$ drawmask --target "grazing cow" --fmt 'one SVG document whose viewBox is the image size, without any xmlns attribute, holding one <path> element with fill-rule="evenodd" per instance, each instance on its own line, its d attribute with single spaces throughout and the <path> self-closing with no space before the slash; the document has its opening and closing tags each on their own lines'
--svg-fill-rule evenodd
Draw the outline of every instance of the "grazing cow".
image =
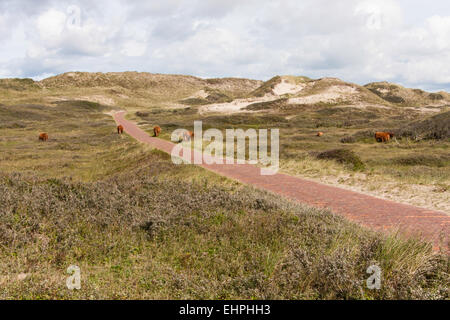
<svg viewBox="0 0 450 320">
<path fill-rule="evenodd" d="M 124 127 L 121 125 L 120 124 L 117 128 L 118 134 L 123 134 L 124 131 Z"/>
<path fill-rule="evenodd" d="M 47 141 L 48 139 L 49 138 L 47 133 L 40 133 L 39 136 L 39 140 L 42 141 Z"/>
<path fill-rule="evenodd" d="M 325 134 L 322 132 L 318 132 L 317 135 L 319 137 L 321 137 Z"/>
<path fill-rule="evenodd" d="M 155 126 L 153 129 L 154 135 L 154 137 L 158 137 L 161 132 L 161 128 L 159 126 Z"/>
<path fill-rule="evenodd" d="M 186 131 L 188 132 L 184 132 L 183 135 L 183 140 L 186 141 L 192 141 L 190 140 L 194 137 L 194 133 L 190 131 Z"/>
<path fill-rule="evenodd" d="M 377 142 L 388 142 L 393 136 L 394 138 L 394 134 L 390 132 L 376 132 L 375 134 L 375 138 Z"/>
</svg>

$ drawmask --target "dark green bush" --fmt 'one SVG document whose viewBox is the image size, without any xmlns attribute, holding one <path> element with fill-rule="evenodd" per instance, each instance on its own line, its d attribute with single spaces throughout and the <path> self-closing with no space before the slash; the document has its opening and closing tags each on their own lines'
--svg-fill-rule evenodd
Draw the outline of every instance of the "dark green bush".
<svg viewBox="0 0 450 320">
<path fill-rule="evenodd" d="M 254 111 L 272 109 L 277 109 L 286 105 L 287 105 L 288 99 L 278 99 L 274 101 L 270 101 L 257 103 L 252 104 L 246 107 L 245 110 L 250 110 Z"/>
<path fill-rule="evenodd" d="M 69 109 L 73 112 L 73 109 L 83 110 L 100 111 L 109 110 L 110 108 L 95 102 L 82 100 L 69 100 L 65 101 L 58 101 L 54 104 L 58 105 L 60 110 L 63 110 L 64 108 Z"/>
<path fill-rule="evenodd" d="M 450 138 L 450 111 L 438 114 L 427 119 L 422 121 L 418 121 L 414 122 L 403 128 L 398 129 L 399 136 L 411 138 L 417 140 L 425 140 L 430 139 L 437 140 L 446 139 Z"/>
<path fill-rule="evenodd" d="M 430 95 L 429 93 L 429 98 L 433 100 L 443 100 L 444 98 L 441 94 L 435 93 L 431 93 Z"/>
<path fill-rule="evenodd" d="M 361 170 L 365 168 L 364 164 L 360 158 L 356 153 L 351 150 L 345 149 L 333 149 L 335 150 L 330 150 L 319 153 L 316 157 L 319 159 L 335 160 L 340 163 L 351 165 L 353 170 Z"/>
<path fill-rule="evenodd" d="M 199 98 L 188 98 L 190 99 L 185 99 L 180 101 L 180 103 L 187 105 L 193 105 L 191 106 L 198 105 L 204 105 L 209 104 L 209 101 L 205 99 Z"/>
<path fill-rule="evenodd" d="M 408 166 L 419 166 L 440 167 L 444 167 L 445 165 L 445 160 L 439 157 L 422 155 L 413 155 L 415 156 L 404 157 L 400 157 L 393 160 L 396 164 Z"/>
<path fill-rule="evenodd" d="M 405 101 L 402 97 L 389 94 L 389 95 L 384 96 L 383 99 L 384 99 L 390 102 L 395 103 L 404 103 Z"/>
<path fill-rule="evenodd" d="M 356 141 L 356 139 L 352 136 L 347 136 L 345 137 L 344 137 L 340 140 L 342 144 L 343 143 L 355 143 Z"/>
<path fill-rule="evenodd" d="M 138 111 L 134 114 L 136 114 L 136 116 L 141 117 L 146 117 L 150 114 L 147 112 L 142 112 Z"/>
<path fill-rule="evenodd" d="M 211 104 L 214 103 L 224 103 L 233 101 L 234 100 L 227 95 L 219 91 L 215 90 L 209 90 L 208 92 L 208 96 L 206 97 L 206 101 Z"/>
</svg>

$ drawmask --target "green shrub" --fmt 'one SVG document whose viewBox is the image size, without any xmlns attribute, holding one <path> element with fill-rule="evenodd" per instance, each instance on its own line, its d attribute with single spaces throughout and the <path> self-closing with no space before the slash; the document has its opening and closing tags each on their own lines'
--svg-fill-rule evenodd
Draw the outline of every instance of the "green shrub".
<svg viewBox="0 0 450 320">
<path fill-rule="evenodd" d="M 319 159 L 337 160 L 336 161 L 344 164 L 351 165 L 353 170 L 361 170 L 365 168 L 364 164 L 360 158 L 356 153 L 351 150 L 345 149 L 333 149 L 335 150 L 330 150 L 319 153 L 316 157 Z"/>
<path fill-rule="evenodd" d="M 284 98 L 280 99 L 278 99 L 274 101 L 270 101 L 257 103 L 251 104 L 244 109 L 246 110 L 250 110 L 255 111 L 273 109 L 277 109 L 286 105 L 287 105 L 288 99 Z"/>
<path fill-rule="evenodd" d="M 110 108 L 95 102 L 82 100 L 68 100 L 66 101 L 58 101 L 54 103 L 59 106 L 62 111 L 64 108 L 69 110 L 72 111 L 75 109 L 82 111 L 83 110 L 100 111 L 109 110 Z"/>
<path fill-rule="evenodd" d="M 271 93 L 275 86 L 282 82 L 282 78 L 280 76 L 276 76 L 271 79 L 265 82 L 258 88 L 249 94 L 250 96 L 261 97 L 262 97 L 268 93 Z"/>
<path fill-rule="evenodd" d="M 135 116 L 142 117 L 148 117 L 149 115 L 149 113 L 147 112 L 141 112 L 139 111 L 135 113 L 137 115 Z"/>
<path fill-rule="evenodd" d="M 208 96 L 205 98 L 191 98 L 185 99 L 180 101 L 180 103 L 187 105 L 195 106 L 198 105 L 204 105 L 216 103 L 225 103 L 232 102 L 233 98 L 230 97 L 224 93 L 218 90 L 209 89 L 207 90 Z"/>
<path fill-rule="evenodd" d="M 416 140 L 423 140 L 432 139 L 437 140 L 446 139 L 450 138 L 450 111 L 438 114 L 422 121 L 418 121 L 414 122 L 403 128 L 397 130 L 400 136 L 412 138 Z"/>
<path fill-rule="evenodd" d="M 188 107 L 186 108 L 172 109 L 171 112 L 175 114 L 188 115 L 196 114 L 197 112 L 196 108 Z"/>
<path fill-rule="evenodd" d="M 208 90 L 208 96 L 206 97 L 206 101 L 211 104 L 214 103 L 223 103 L 232 102 L 233 100 L 232 98 L 225 94 L 217 90 Z"/>
<path fill-rule="evenodd" d="M 193 105 L 191 106 L 198 105 L 204 105 L 209 104 L 209 101 L 205 99 L 199 98 L 190 98 L 182 100 L 179 102 L 186 105 Z"/>
<path fill-rule="evenodd" d="M 432 100 L 443 100 L 444 98 L 441 94 L 435 93 L 431 93 L 430 95 L 429 93 L 429 98 Z"/>
<path fill-rule="evenodd" d="M 419 155 L 415 155 L 413 156 L 405 157 L 401 157 L 394 159 L 394 163 L 401 165 L 410 166 L 417 166 L 422 165 L 420 166 L 439 167 L 443 167 L 447 164 L 445 164 L 445 160 L 441 158 L 433 156 Z"/>
<path fill-rule="evenodd" d="M 343 143 L 355 143 L 356 141 L 356 139 L 352 136 L 346 136 L 344 137 L 340 140 L 342 144 Z"/>
<path fill-rule="evenodd" d="M 24 79 L 15 78 L 13 79 L 0 79 L 0 89 L 12 90 L 16 91 L 37 90 L 41 88 L 39 86 L 34 80 L 26 78 Z"/>
<path fill-rule="evenodd" d="M 388 102 L 397 103 L 404 103 L 405 101 L 402 97 L 393 95 L 391 94 L 389 94 L 387 95 L 382 98 L 388 101 Z"/>
<path fill-rule="evenodd" d="M 4 123 L 0 122 L 0 129 L 11 129 L 26 128 L 26 124 L 22 122 L 20 122 Z"/>
</svg>

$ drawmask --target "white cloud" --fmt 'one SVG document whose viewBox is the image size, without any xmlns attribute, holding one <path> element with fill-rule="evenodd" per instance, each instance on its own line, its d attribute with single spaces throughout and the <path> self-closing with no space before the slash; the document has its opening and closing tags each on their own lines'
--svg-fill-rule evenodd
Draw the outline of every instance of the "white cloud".
<svg viewBox="0 0 450 320">
<path fill-rule="evenodd" d="M 64 30 L 65 29 L 67 17 L 65 13 L 52 9 L 51 9 L 41 15 L 37 18 L 36 27 L 42 41 L 47 42 L 52 42 L 56 38 L 60 37 Z"/>
<path fill-rule="evenodd" d="M 435 39 L 438 50 L 450 50 L 450 16 L 443 17 L 436 15 L 427 19 L 427 25 L 430 32 L 430 37 L 433 37 Z"/>
<path fill-rule="evenodd" d="M 122 50 L 121 51 L 122 54 L 131 57 L 136 57 L 143 56 L 145 53 L 147 49 L 147 44 L 142 42 L 138 42 L 133 40 L 125 42 L 125 43 Z"/>
<path fill-rule="evenodd" d="M 0 4 L 0 40 L 2 44 L 0 55 L 0 76 L 40 77 L 47 74 L 55 74 L 70 70 L 91 71 L 116 71 L 131 70 L 190 74 L 207 77 L 220 76 L 236 76 L 266 79 L 276 74 L 303 74 L 313 77 L 334 76 L 360 83 L 382 80 L 397 81 L 405 85 L 427 88 L 450 88 L 450 7 L 445 0 L 437 0 L 431 8 L 416 1 L 392 0 L 354 0 L 332 1 L 323 0 L 245 1 L 230 0 L 194 1 L 177 0 L 153 1 L 100 0 L 95 2 L 85 0 L 57 1 L 50 0 L 37 2 L 4 0 Z"/>
<path fill-rule="evenodd" d="M 355 10 L 355 14 L 364 17 L 365 21 L 365 25 L 368 29 L 373 30 L 386 30 L 397 27 L 401 24 L 402 20 L 402 11 L 398 3 L 392 0 L 379 0 L 375 1 L 371 0 L 366 0 L 357 4 Z"/>
</svg>

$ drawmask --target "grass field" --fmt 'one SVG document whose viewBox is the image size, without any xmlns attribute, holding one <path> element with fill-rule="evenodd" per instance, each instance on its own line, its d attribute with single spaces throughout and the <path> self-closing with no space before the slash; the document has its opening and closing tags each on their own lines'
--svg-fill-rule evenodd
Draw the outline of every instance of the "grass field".
<svg viewBox="0 0 450 320">
<path fill-rule="evenodd" d="M 153 126 L 157 124 L 163 128 L 162 138 L 170 139 L 170 133 L 177 128 L 193 129 L 193 121 L 202 120 L 204 129 L 217 128 L 223 131 L 228 128 L 256 129 L 263 128 L 280 128 L 280 162 L 282 171 L 336 185 L 402 202 L 438 210 L 450 213 L 449 201 L 450 191 L 450 141 L 448 137 L 441 139 L 414 139 L 405 134 L 388 143 L 377 143 L 373 137 L 375 131 L 402 131 L 415 119 L 425 119 L 429 116 L 402 109 L 389 113 L 375 109 L 368 111 L 357 110 L 342 106 L 327 107 L 301 106 L 287 113 L 283 110 L 276 110 L 269 113 L 219 115 L 198 115 L 194 105 L 183 109 L 152 109 L 131 114 L 129 118 L 135 121 L 150 133 Z M 317 154 L 329 150 L 338 149 L 352 150 L 360 159 L 365 166 L 356 171 L 352 164 L 317 158 Z M 447 131 L 450 123 L 450 111 L 441 113 L 446 120 Z M 318 131 L 326 133 L 323 137 L 315 137 Z"/>
<path fill-rule="evenodd" d="M 114 88 L 122 95 L 131 95 L 130 90 L 138 90 L 129 100 L 105 89 L 53 88 L 42 90 L 29 83 L 13 81 L 0 94 L 0 255 L 0 299 L 265 299 L 449 299 L 449 258 L 433 251 L 430 244 L 396 234 L 385 235 L 363 228 L 329 212 L 294 204 L 285 199 L 248 187 L 193 166 L 175 166 L 167 155 L 144 146 L 125 135 L 117 135 L 115 124 L 108 112 L 114 109 L 127 109 L 131 118 L 149 131 L 156 123 L 163 128 L 162 138 L 168 139 L 172 130 L 181 126 L 191 130 L 193 121 L 203 119 L 205 127 L 281 128 L 283 170 L 318 179 L 348 177 L 339 184 L 358 183 L 380 189 L 382 184 L 391 183 L 404 189 L 418 184 L 437 189 L 434 194 L 448 196 L 448 139 L 416 140 L 406 138 L 386 144 L 376 144 L 365 131 L 406 127 L 423 115 L 385 114 L 373 109 L 373 114 L 329 110 L 341 106 L 304 107 L 290 111 L 276 109 L 268 114 L 198 115 L 199 106 L 174 104 L 156 89 Z M 365 165 L 355 171 L 351 165 L 328 159 L 317 159 L 317 153 L 338 148 L 352 149 Z M 382 290 L 370 290 L 366 288 L 367 268 L 373 264 L 379 265 L 383 272 Z M 71 291 L 66 288 L 67 268 L 73 264 L 81 267 L 82 289 Z M 195 78 L 193 83 L 175 94 L 177 100 L 186 98 L 198 89 Z M 235 89 L 227 79 L 227 95 L 235 97 L 246 93 Z M 86 96 L 104 101 L 114 100 L 115 106 L 83 100 Z M 49 142 L 37 141 L 39 132 L 49 132 Z M 326 132 L 322 140 L 313 136 L 318 130 Z M 351 143 L 342 143 L 341 138 L 352 136 Z M 433 194 L 427 194 L 426 198 L 439 199 Z M 246 92 L 254 90 L 253 82 Z"/>
</svg>

